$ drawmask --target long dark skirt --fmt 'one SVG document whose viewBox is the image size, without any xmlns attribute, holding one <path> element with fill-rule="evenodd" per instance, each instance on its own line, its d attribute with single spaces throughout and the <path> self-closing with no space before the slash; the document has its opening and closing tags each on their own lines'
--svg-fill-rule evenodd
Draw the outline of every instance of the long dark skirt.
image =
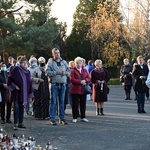
<svg viewBox="0 0 150 150">
<path fill-rule="evenodd" d="M 50 101 L 49 89 L 48 82 L 44 81 L 46 82 L 40 83 L 39 89 L 34 91 L 35 96 L 34 107 L 34 114 L 35 118 L 41 119 L 45 119 L 49 117 L 49 99 Z"/>
</svg>

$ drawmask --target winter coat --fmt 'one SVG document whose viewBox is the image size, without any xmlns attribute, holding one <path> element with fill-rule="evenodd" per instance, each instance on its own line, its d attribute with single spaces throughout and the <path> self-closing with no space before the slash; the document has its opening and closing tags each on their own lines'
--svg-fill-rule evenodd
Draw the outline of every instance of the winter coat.
<svg viewBox="0 0 150 150">
<path fill-rule="evenodd" d="M 7 84 L 8 75 L 7 71 L 0 71 L 0 90 L 2 98 L 2 102 L 7 102 L 8 100 L 8 89 L 6 89 L 3 85 L 3 84 Z"/>
<path fill-rule="evenodd" d="M 91 80 L 89 75 L 86 69 L 84 68 L 82 68 L 81 73 L 76 69 L 76 67 L 71 70 L 70 79 L 71 84 L 70 91 L 71 94 L 80 94 L 80 95 L 84 94 L 83 87 L 83 85 L 81 85 L 81 80 L 86 80 L 86 83 L 89 83 Z"/>
<path fill-rule="evenodd" d="M 133 73 L 133 78 L 135 79 L 135 83 L 134 87 L 135 91 L 142 92 L 146 92 L 147 91 L 147 87 L 145 83 L 146 80 L 149 72 L 148 66 L 147 65 L 143 65 L 143 69 L 139 66 L 141 65 L 136 65 L 134 69 L 132 75 Z M 145 78 L 141 80 L 140 77 L 140 76 L 144 76 Z"/>
<path fill-rule="evenodd" d="M 28 102 L 29 98 L 33 98 L 34 97 L 33 92 L 32 83 L 30 73 L 30 71 L 21 67 L 22 66 L 17 66 L 13 68 L 13 69 L 10 73 L 8 77 L 8 86 L 9 92 L 10 90 L 14 101 L 18 101 L 23 103 L 25 106 Z M 16 86 L 20 87 L 19 88 L 19 90 L 16 89 Z"/>
<path fill-rule="evenodd" d="M 106 69 L 102 68 L 98 69 L 96 68 L 93 70 L 92 71 L 90 75 L 91 77 L 91 81 L 93 84 L 93 91 L 92 98 L 94 102 L 104 102 L 108 100 L 107 97 L 108 90 L 107 83 L 108 82 L 110 78 L 108 74 L 108 71 Z M 106 81 L 105 82 L 104 84 L 100 84 L 99 85 L 98 80 L 102 81 Z"/>
<path fill-rule="evenodd" d="M 120 74 L 123 78 L 123 81 L 124 85 L 132 85 L 132 74 L 131 76 L 132 71 L 132 67 L 129 65 L 124 65 L 121 67 Z"/>
</svg>

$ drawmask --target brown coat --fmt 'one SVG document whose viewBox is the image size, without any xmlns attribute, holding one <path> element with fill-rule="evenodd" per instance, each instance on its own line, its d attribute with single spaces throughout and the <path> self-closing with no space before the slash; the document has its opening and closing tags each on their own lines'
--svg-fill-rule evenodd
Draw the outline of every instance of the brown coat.
<svg viewBox="0 0 150 150">
<path fill-rule="evenodd" d="M 106 69 L 102 68 L 98 69 L 96 68 L 91 72 L 90 77 L 91 75 L 91 81 L 93 84 L 93 94 L 92 96 L 93 102 L 104 102 L 108 100 L 107 97 L 107 82 L 108 82 L 110 78 L 108 74 L 108 71 Z M 100 84 L 99 85 L 98 80 L 103 81 L 104 79 L 105 83 L 104 82 L 103 86 L 102 88 L 102 84 Z"/>
</svg>

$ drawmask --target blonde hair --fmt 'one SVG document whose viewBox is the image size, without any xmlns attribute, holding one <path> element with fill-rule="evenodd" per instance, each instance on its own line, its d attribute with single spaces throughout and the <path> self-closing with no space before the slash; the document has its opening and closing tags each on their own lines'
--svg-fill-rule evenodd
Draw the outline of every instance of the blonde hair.
<svg viewBox="0 0 150 150">
<path fill-rule="evenodd" d="M 71 68 L 73 63 L 74 63 L 73 59 L 72 61 L 69 61 L 68 66 L 70 68 Z"/>
<path fill-rule="evenodd" d="M 144 57 L 140 55 L 140 56 L 137 57 L 137 61 L 138 63 L 140 59 Z"/>
<path fill-rule="evenodd" d="M 79 57 L 76 57 L 74 60 L 75 65 L 77 65 L 79 61 L 83 62 L 83 58 Z"/>
<path fill-rule="evenodd" d="M 94 63 L 96 67 L 99 63 L 100 64 L 102 65 L 102 60 L 98 59 L 94 61 L 96 62 Z"/>
<path fill-rule="evenodd" d="M 42 63 L 40 62 L 45 63 L 45 61 L 46 61 L 44 57 L 39 57 L 38 59 L 38 63 Z"/>
</svg>

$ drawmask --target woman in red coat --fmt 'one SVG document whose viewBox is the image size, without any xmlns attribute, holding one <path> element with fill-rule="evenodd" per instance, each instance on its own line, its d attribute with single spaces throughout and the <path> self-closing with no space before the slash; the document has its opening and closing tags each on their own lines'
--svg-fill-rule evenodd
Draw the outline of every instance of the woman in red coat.
<svg viewBox="0 0 150 150">
<path fill-rule="evenodd" d="M 107 101 L 107 94 L 108 90 L 107 83 L 108 82 L 110 78 L 106 69 L 102 67 L 102 61 L 99 59 L 98 58 L 95 62 L 95 67 L 97 67 L 93 70 L 92 71 L 90 75 L 91 75 L 91 81 L 93 84 L 93 93 L 92 98 L 93 96 L 93 102 L 95 102 L 96 106 L 96 115 L 100 115 L 101 112 L 101 115 L 105 115 L 103 113 L 104 102 Z"/>
<path fill-rule="evenodd" d="M 86 95 L 83 90 L 83 86 L 87 83 L 90 82 L 90 78 L 88 73 L 87 70 L 82 67 L 83 59 L 81 57 L 77 57 L 77 59 L 76 57 L 74 61 L 75 63 L 75 67 L 71 70 L 70 81 L 71 83 L 70 92 L 72 96 L 72 112 L 73 118 L 72 122 L 76 123 L 77 122 L 78 112 L 78 104 L 80 104 L 80 111 L 81 117 L 81 121 L 87 122 L 89 121 L 85 118 L 86 104 Z"/>
</svg>

